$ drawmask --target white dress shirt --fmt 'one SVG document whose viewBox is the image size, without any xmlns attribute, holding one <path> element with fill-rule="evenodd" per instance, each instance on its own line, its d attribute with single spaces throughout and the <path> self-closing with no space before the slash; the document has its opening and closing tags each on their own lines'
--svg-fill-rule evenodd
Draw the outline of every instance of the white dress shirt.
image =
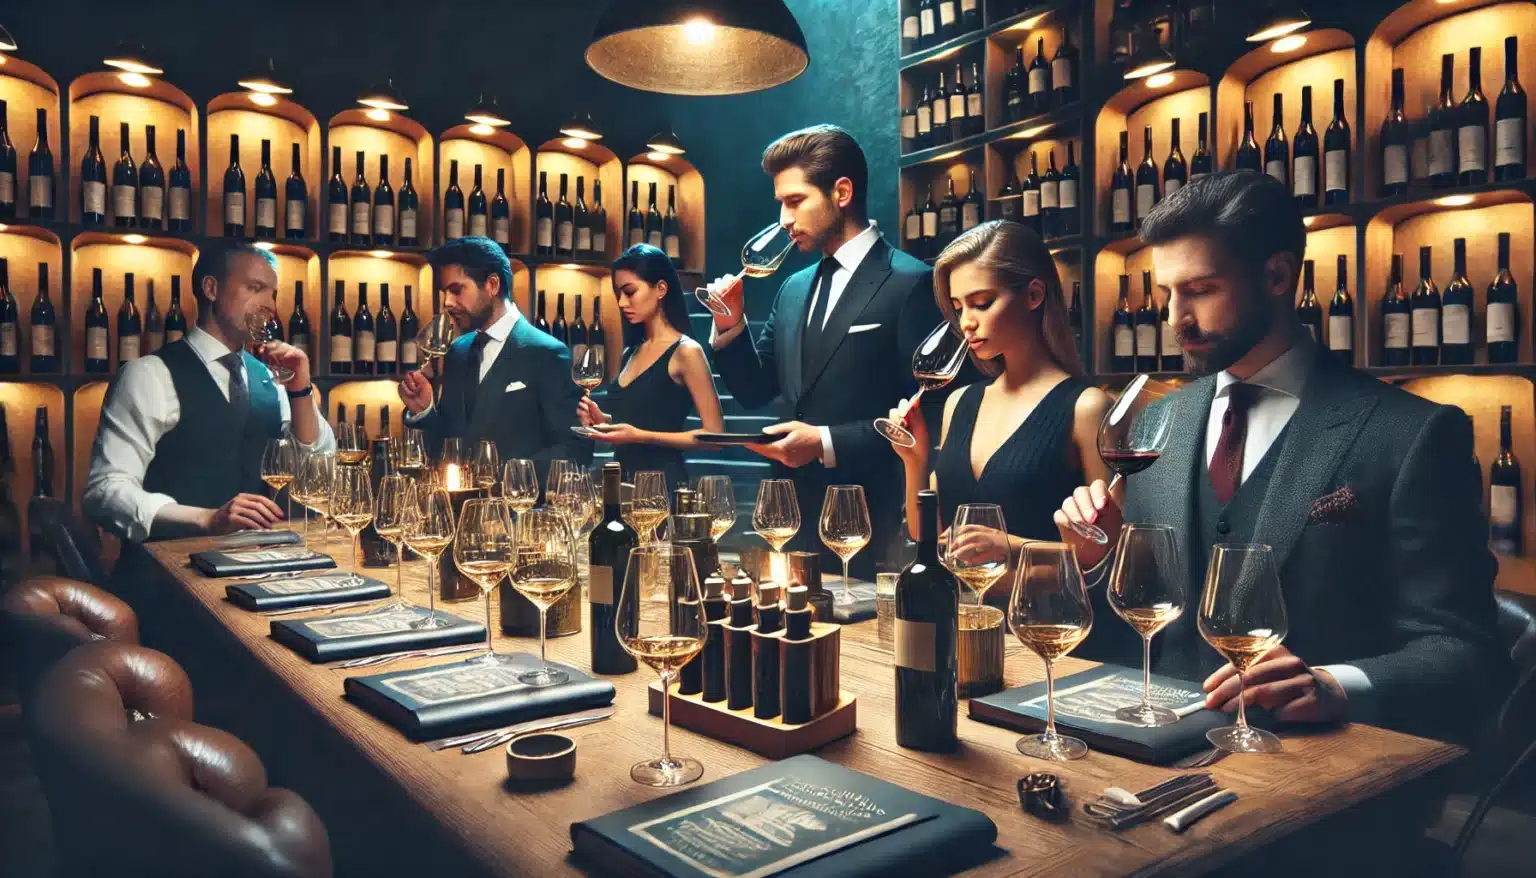
<svg viewBox="0 0 1536 878">
<path fill-rule="evenodd" d="M 477 380 L 483 380 L 495 363 L 513 329 L 521 317 L 517 306 L 509 302 L 504 315 L 484 331 L 489 339 L 483 347 Z M 428 416 L 433 410 L 433 404 L 430 405 L 419 414 L 413 414 L 407 410 L 403 420 L 410 425 L 415 425 Z"/>
<path fill-rule="evenodd" d="M 100 417 L 87 484 L 81 504 L 90 520 L 111 524 L 130 541 L 140 542 L 149 536 L 156 516 L 163 507 L 175 503 L 173 496 L 145 491 L 142 484 L 159 440 L 179 423 L 181 408 L 168 367 L 160 357 L 147 356 L 122 365 Z M 230 370 L 218 360 L 232 350 L 200 328 L 194 328 L 184 337 L 227 400 L 229 396 Z M 334 451 L 334 434 L 324 418 L 319 416 L 320 434 L 315 445 L 298 444 L 302 450 Z M 284 431 L 291 436 L 289 399 L 279 387 L 278 400 Z M 316 405 L 313 395 L 301 404 Z"/>
<path fill-rule="evenodd" d="M 842 244 L 832 255 L 836 265 L 833 271 L 828 289 L 828 301 L 824 314 L 822 328 L 826 326 L 851 278 L 880 237 L 877 222 L 871 221 L 867 227 L 857 235 Z M 712 327 L 711 346 L 718 350 L 733 341 L 746 328 L 747 322 L 744 318 L 734 326 L 720 333 Z M 822 443 L 821 462 L 827 467 L 836 467 L 836 459 L 829 426 L 819 426 Z M 812 297 L 808 300 L 806 322 L 808 327 L 815 308 L 821 285 L 818 278 L 813 278 Z"/>
</svg>

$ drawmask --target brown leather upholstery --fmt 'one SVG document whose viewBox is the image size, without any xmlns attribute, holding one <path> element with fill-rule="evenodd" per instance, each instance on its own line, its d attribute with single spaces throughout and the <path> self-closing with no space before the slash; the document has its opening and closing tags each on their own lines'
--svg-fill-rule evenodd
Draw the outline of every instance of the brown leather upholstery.
<svg viewBox="0 0 1536 878">
<path fill-rule="evenodd" d="M 129 876 L 236 876 L 240 878 L 318 878 L 332 874 L 327 831 L 307 802 L 289 790 L 268 788 L 263 763 L 249 747 L 230 734 L 192 722 L 193 693 L 185 672 L 166 655 L 140 646 L 102 642 L 80 646 L 59 662 L 41 680 L 29 719 L 37 767 L 52 813 L 59 859 L 67 874 Z M 130 709 L 153 715 L 149 720 L 130 722 Z"/>
<path fill-rule="evenodd" d="M 132 644 L 139 643 L 138 619 L 130 606 L 110 593 L 83 582 L 56 576 L 37 576 L 19 583 L 0 597 L 0 618 L 11 653 L 19 674 L 19 682 L 24 702 L 29 701 L 32 690 L 48 668 L 75 647 L 99 639 Z"/>
</svg>

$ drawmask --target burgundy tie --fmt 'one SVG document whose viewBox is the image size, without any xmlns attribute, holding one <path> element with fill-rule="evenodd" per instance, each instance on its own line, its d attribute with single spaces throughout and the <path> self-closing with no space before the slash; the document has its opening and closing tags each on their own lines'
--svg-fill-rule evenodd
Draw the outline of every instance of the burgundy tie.
<svg viewBox="0 0 1536 878">
<path fill-rule="evenodd" d="M 1220 437 L 1209 465 L 1209 476 L 1216 498 L 1224 505 L 1230 501 L 1241 481 L 1249 411 L 1257 399 L 1259 390 L 1258 386 L 1242 383 L 1235 383 L 1229 387 L 1228 406 L 1223 415 Z"/>
</svg>

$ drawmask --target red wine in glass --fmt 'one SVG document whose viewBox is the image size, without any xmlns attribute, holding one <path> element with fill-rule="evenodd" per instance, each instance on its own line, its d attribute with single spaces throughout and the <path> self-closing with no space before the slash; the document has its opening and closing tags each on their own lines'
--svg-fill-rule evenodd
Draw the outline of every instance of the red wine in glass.
<svg viewBox="0 0 1536 878">
<path fill-rule="evenodd" d="M 1134 377 L 1105 415 L 1099 429 L 1098 448 L 1101 459 L 1116 473 L 1108 485 L 1111 491 L 1123 478 L 1142 472 L 1157 462 L 1170 434 L 1173 414 L 1176 407 L 1171 401 L 1163 403 L 1177 388 L 1153 380 L 1145 373 Z M 1070 527 L 1082 537 L 1102 545 L 1110 543 L 1108 535 L 1095 524 L 1071 522 Z"/>
<path fill-rule="evenodd" d="M 1159 460 L 1161 451 L 1129 451 L 1113 450 L 1101 453 L 1102 460 L 1120 477 L 1124 477 L 1142 472 Z"/>
</svg>

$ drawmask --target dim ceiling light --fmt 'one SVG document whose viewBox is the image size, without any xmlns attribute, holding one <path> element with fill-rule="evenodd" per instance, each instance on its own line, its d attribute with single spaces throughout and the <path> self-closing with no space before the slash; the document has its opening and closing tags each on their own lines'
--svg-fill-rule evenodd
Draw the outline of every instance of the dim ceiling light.
<svg viewBox="0 0 1536 878">
<path fill-rule="evenodd" d="M 474 134 L 481 136 L 486 136 L 494 133 L 495 130 L 490 124 L 478 123 L 470 126 L 469 131 Z"/>
<path fill-rule="evenodd" d="M 650 0 L 642 3 L 631 0 L 613 0 L 600 18 L 584 55 L 589 66 L 600 75 L 612 81 L 641 90 L 681 95 L 717 95 L 753 92 L 779 85 L 800 75 L 810 62 L 805 37 L 784 0 Z"/>
<path fill-rule="evenodd" d="M 654 135 L 647 140 L 647 148 L 651 151 L 668 155 L 683 155 L 686 151 L 675 134 L 670 131 Z"/>
<path fill-rule="evenodd" d="M 390 252 L 382 250 L 372 250 L 369 255 L 378 259 L 389 259 L 392 255 Z"/>
<path fill-rule="evenodd" d="M 8 30 L 0 25 L 0 51 L 15 51 L 19 48 L 15 39 Z"/>
<path fill-rule="evenodd" d="M 118 43 L 111 54 L 103 60 L 106 65 L 123 71 L 148 75 L 156 75 L 163 74 L 163 70 L 148 60 L 148 53 L 144 46 L 137 44 Z"/>
<path fill-rule="evenodd" d="M 375 108 L 365 112 L 365 116 L 370 119 L 375 121 L 386 122 L 390 120 L 390 114 L 384 110 Z"/>
<path fill-rule="evenodd" d="M 1468 205 L 1472 203 L 1475 198 L 1471 195 L 1466 195 L 1456 195 L 1446 196 L 1436 200 L 1437 205 L 1448 207 L 1460 207 Z"/>
<path fill-rule="evenodd" d="M 148 240 L 146 236 L 137 234 L 130 234 L 123 236 L 124 243 L 136 245 L 145 243 Z"/>
<path fill-rule="evenodd" d="M 398 112 L 403 112 L 409 109 L 403 98 L 393 85 L 392 79 L 387 79 L 384 85 L 374 84 L 359 96 L 358 104 L 380 110 L 392 110 Z"/>
<path fill-rule="evenodd" d="M 576 149 L 582 149 L 587 145 L 587 141 L 576 137 L 570 137 L 563 140 L 563 145 L 569 148 Z"/>
<path fill-rule="evenodd" d="M 602 139 L 602 134 L 598 129 L 593 118 L 589 112 L 578 112 L 565 124 L 559 129 L 561 133 L 569 137 L 578 138 L 589 141 L 596 141 Z"/>
<path fill-rule="evenodd" d="M 665 162 L 670 156 L 655 151 L 646 153 L 647 160 L 654 162 Z"/>
<path fill-rule="evenodd" d="M 1124 80 L 1133 80 L 1149 77 L 1169 71 L 1175 67 L 1177 62 L 1171 55 L 1154 42 L 1150 48 L 1132 59 L 1123 76 Z"/>
<path fill-rule="evenodd" d="M 568 264 L 570 263 L 560 266 L 564 269 L 571 270 L 578 270 L 580 266 L 576 264 Z"/>
<path fill-rule="evenodd" d="M 277 97 L 271 94 L 260 92 L 253 92 L 249 94 L 249 99 L 257 105 L 267 107 L 274 106 L 278 101 Z"/>
<path fill-rule="evenodd" d="M 134 72 L 122 72 L 117 75 L 119 80 L 130 87 L 139 88 L 148 87 L 152 82 L 148 77 L 140 73 Z"/>
<path fill-rule="evenodd" d="M 1299 34 L 1294 34 L 1276 40 L 1271 44 L 1270 48 L 1273 53 L 1288 53 L 1299 49 L 1307 43 L 1307 36 Z"/>
<path fill-rule="evenodd" d="M 1173 72 L 1163 72 L 1146 78 L 1146 85 L 1150 88 L 1155 89 L 1165 87 L 1173 83 L 1175 79 Z"/>
<path fill-rule="evenodd" d="M 509 121 L 501 112 L 494 96 L 487 102 L 482 94 L 478 102 L 466 112 L 465 117 L 468 121 L 485 126 L 495 127 L 511 125 Z"/>
<path fill-rule="evenodd" d="M 1246 36 L 1248 42 L 1267 42 L 1307 28 L 1311 25 L 1311 17 L 1295 3 L 1281 2 L 1272 5 L 1268 12 L 1259 19 L 1257 27 Z"/>
<path fill-rule="evenodd" d="M 293 89 L 283 84 L 276 78 L 274 62 L 269 57 L 265 69 L 237 81 L 239 86 L 253 92 L 269 94 L 293 94 Z"/>
</svg>

